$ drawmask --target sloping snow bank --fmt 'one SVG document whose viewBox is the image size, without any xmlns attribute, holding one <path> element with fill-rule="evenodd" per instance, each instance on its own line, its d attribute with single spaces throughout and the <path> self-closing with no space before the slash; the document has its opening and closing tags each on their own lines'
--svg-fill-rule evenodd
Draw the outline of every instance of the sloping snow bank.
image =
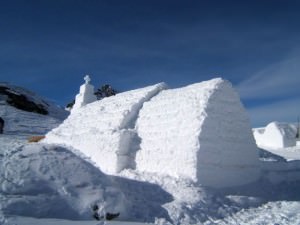
<svg viewBox="0 0 300 225">
<path fill-rule="evenodd" d="M 284 148 L 291 147 L 296 145 L 296 135 L 297 129 L 295 125 L 294 124 L 284 123 L 280 123 L 275 121 L 270 123 L 264 128 L 257 128 L 253 129 L 253 134 L 255 138 L 256 142 L 256 143 L 259 147 L 266 148 Z"/>
<path fill-rule="evenodd" d="M 233 89 L 230 83 L 219 78 L 208 81 L 195 84 L 182 88 L 163 91 L 148 102 L 146 102 L 141 110 L 136 124 L 138 134 L 141 139 L 140 149 L 136 156 L 137 170 L 179 177 L 184 177 L 189 178 L 204 185 L 216 187 L 222 187 L 240 185 L 254 181 L 259 177 L 258 162 L 258 155 L 252 134 L 248 117 L 241 103 L 237 93 Z"/>
<path fill-rule="evenodd" d="M 154 96 L 158 94 L 161 90 L 166 88 L 165 84 L 161 83 L 152 86 L 122 93 L 116 95 L 87 105 L 77 110 L 73 113 L 57 128 L 48 133 L 45 140 L 46 143 L 54 143 L 67 145 L 79 150 L 87 156 L 91 158 L 103 172 L 110 174 L 114 174 L 125 168 L 135 168 L 134 158 L 140 141 L 134 130 L 135 121 L 140 109 L 144 103 Z"/>
<path fill-rule="evenodd" d="M 35 93 L 24 88 L 13 85 L 6 83 L 0 82 L 0 87 L 4 88 L 8 88 L 8 91 L 16 95 L 24 95 L 28 100 L 33 102 L 38 105 L 43 107 L 48 113 L 48 116 L 61 120 L 61 119 L 65 119 L 69 113 L 65 110 L 59 107 L 55 104 L 43 98 Z M 0 105 L 8 105 L 6 102 L 7 96 L 3 95 L 0 95 Z"/>
<path fill-rule="evenodd" d="M 9 153 L 2 158 L 0 165 L 0 195 L 1 193 L 0 203 L 2 211 L 6 214 L 35 217 L 40 217 L 74 219 L 92 219 L 92 213 L 91 207 L 96 203 L 103 211 L 98 213 L 110 212 L 113 213 L 121 212 L 120 218 L 126 216 L 126 211 L 129 207 L 121 191 L 112 184 L 109 178 L 87 162 L 68 150 L 61 147 L 50 146 L 38 144 L 29 144 Z"/>
<path fill-rule="evenodd" d="M 62 121 L 59 119 L 54 118 L 50 116 L 38 114 L 36 113 L 23 111 L 15 108 L 6 104 L 0 104 L 0 115 L 5 121 L 4 131 L 4 135 L 12 135 L 16 134 L 19 136 L 25 136 L 25 140 L 29 135 L 44 135 L 52 129 L 58 126 Z"/>
</svg>

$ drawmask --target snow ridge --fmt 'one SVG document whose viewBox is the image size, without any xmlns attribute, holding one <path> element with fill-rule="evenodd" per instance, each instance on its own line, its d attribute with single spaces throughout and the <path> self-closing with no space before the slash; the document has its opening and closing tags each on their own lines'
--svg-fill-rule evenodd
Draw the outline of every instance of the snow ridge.
<svg viewBox="0 0 300 225">
<path fill-rule="evenodd" d="M 116 152 L 117 156 L 117 173 L 125 169 L 135 169 L 136 167 L 135 156 L 136 158 L 136 153 L 140 148 L 141 139 L 138 135 L 136 128 L 136 122 L 140 111 L 145 103 L 151 100 L 155 96 L 159 94 L 161 90 L 166 89 L 167 85 L 165 83 L 161 83 L 157 85 L 157 89 L 153 89 L 153 90 L 147 93 L 147 95 L 143 97 L 140 101 L 133 105 L 129 113 L 123 120 L 120 126 L 120 142 L 118 151 Z"/>
</svg>

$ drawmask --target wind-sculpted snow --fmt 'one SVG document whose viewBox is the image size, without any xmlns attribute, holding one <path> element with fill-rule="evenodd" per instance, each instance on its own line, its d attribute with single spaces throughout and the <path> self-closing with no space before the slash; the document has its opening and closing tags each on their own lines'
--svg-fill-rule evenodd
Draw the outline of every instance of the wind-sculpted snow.
<svg viewBox="0 0 300 225">
<path fill-rule="evenodd" d="M 137 151 L 140 141 L 134 129 L 136 118 L 143 103 L 159 93 L 161 90 L 166 88 L 165 84 L 161 83 L 153 86 L 123 93 L 89 104 L 75 111 L 64 121 L 62 125 L 47 134 L 45 142 L 50 143 L 62 144 L 67 145 L 79 150 L 87 156 L 104 172 L 110 174 L 114 174 L 125 168 L 135 168 L 135 152 Z"/>
<path fill-rule="evenodd" d="M 96 204 L 107 212 L 114 213 L 121 213 L 122 217 L 127 214 L 125 209 L 130 207 L 126 202 L 125 198 L 121 191 L 113 185 L 109 178 L 96 168 L 70 151 L 61 147 L 43 145 L 39 144 L 30 144 L 19 148 L 15 151 L 8 154 L 2 159 L 0 166 L 0 192 L 3 196 L 0 201 L 1 208 L 7 214 L 16 214 L 24 216 L 61 218 L 76 219 L 92 219 L 92 213 L 91 207 Z"/>
<path fill-rule="evenodd" d="M 221 79 L 214 79 L 209 81 L 200 83 L 177 89 L 173 89 L 163 91 L 148 102 L 146 102 L 140 112 L 137 122 L 137 130 L 138 134 L 141 139 L 141 147 L 136 156 L 137 170 L 161 174 L 170 175 L 178 178 L 182 177 L 189 178 L 203 185 L 218 187 L 241 185 L 247 183 L 255 181 L 259 176 L 258 163 L 258 155 L 247 115 L 236 93 L 228 82 Z"/>
</svg>

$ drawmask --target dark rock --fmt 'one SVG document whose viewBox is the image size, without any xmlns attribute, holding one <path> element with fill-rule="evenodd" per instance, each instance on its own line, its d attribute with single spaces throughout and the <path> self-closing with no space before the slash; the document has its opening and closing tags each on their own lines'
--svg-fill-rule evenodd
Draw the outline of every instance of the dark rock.
<svg viewBox="0 0 300 225">
<path fill-rule="evenodd" d="M 25 95 L 17 93 L 7 87 L 0 86 L 0 95 L 3 95 L 7 96 L 6 102 L 10 105 L 14 107 L 25 111 L 38 113 L 39 114 L 48 115 L 48 112 L 42 104 L 37 104 L 34 102 L 28 99 Z"/>
</svg>

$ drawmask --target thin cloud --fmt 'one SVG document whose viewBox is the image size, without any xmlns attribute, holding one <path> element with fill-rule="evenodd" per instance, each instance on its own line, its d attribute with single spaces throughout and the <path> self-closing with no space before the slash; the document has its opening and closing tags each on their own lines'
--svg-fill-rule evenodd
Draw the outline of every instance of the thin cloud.
<svg viewBox="0 0 300 225">
<path fill-rule="evenodd" d="M 292 96 L 299 93 L 300 79 L 299 80 L 300 74 L 300 56 L 296 56 L 289 59 L 273 64 L 258 72 L 249 78 L 243 81 L 239 84 L 237 88 L 242 98 L 247 99 L 264 99 L 280 97 L 285 97 Z"/>
</svg>

